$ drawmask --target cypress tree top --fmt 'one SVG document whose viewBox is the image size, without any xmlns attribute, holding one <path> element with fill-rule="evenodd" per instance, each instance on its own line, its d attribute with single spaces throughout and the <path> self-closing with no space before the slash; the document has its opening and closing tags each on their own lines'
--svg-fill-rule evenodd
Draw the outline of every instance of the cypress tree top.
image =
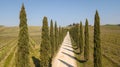
<svg viewBox="0 0 120 67">
<path fill-rule="evenodd" d="M 97 10 L 96 9 L 95 18 L 94 24 L 96 27 L 100 27 L 97 25 L 100 25 L 100 18 Z M 97 24 L 96 25 L 96 23 L 97 23 Z"/>
<path fill-rule="evenodd" d="M 19 16 L 20 20 L 20 25 L 18 26 L 23 27 L 21 26 L 26 25 L 27 21 L 25 8 L 23 3 L 22 6 L 20 13 L 20 18 Z"/>
</svg>

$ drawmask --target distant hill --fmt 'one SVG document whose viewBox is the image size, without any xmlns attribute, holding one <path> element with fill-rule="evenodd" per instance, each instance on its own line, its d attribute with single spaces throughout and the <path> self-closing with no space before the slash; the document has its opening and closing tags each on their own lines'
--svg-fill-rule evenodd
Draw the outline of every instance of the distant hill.
<svg viewBox="0 0 120 67">
<path fill-rule="evenodd" d="M 104 26 L 120 26 L 120 24 L 107 24 Z"/>
<path fill-rule="evenodd" d="M 4 25 L 0 25 L 0 27 L 4 27 Z"/>
</svg>

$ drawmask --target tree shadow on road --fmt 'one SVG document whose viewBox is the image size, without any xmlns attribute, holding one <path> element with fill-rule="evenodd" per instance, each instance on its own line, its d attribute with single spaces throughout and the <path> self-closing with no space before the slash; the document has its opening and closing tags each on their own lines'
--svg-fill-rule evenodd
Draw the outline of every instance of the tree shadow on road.
<svg viewBox="0 0 120 67">
<path fill-rule="evenodd" d="M 33 56 L 32 55 L 32 59 L 34 63 L 35 67 L 40 67 L 40 60 L 36 58 Z"/>
<path fill-rule="evenodd" d="M 64 49 L 72 52 L 78 55 L 81 53 L 78 52 L 73 51 L 75 50 L 71 50 L 67 48 L 62 48 Z"/>
<path fill-rule="evenodd" d="M 80 60 L 77 58 L 68 54 L 64 52 L 61 52 L 64 54 L 74 59 L 78 62 L 83 63 L 87 61 L 85 60 Z"/>
<path fill-rule="evenodd" d="M 75 50 L 79 49 L 77 47 L 73 47 L 66 45 L 64 45 L 64 46 L 75 49 Z"/>
<path fill-rule="evenodd" d="M 75 67 L 66 62 L 60 59 L 57 59 L 69 67 Z"/>
</svg>

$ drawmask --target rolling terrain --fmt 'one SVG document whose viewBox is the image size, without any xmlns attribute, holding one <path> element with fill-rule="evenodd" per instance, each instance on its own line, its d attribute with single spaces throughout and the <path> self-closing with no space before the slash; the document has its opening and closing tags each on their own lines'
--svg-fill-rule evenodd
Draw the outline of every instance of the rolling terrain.
<svg viewBox="0 0 120 67">
<path fill-rule="evenodd" d="M 15 55 L 17 47 L 18 37 L 19 31 L 18 27 L 0 27 L 0 67 L 14 67 L 15 65 Z M 29 36 L 30 40 L 29 42 L 30 46 L 30 54 L 29 58 L 30 58 L 31 67 L 35 67 L 40 65 L 39 57 L 40 55 L 39 56 L 40 52 L 39 54 L 40 44 L 40 39 L 41 39 L 40 37 L 41 33 L 40 34 L 41 30 L 40 27 L 35 26 L 34 28 L 34 26 L 30 26 L 29 28 L 29 32 L 30 38 Z"/>
<path fill-rule="evenodd" d="M 103 67 L 119 67 L 120 65 L 120 50 L 119 52 L 120 46 L 120 26 L 101 26 L 101 38 L 102 52 L 102 56 L 103 60 L 102 61 Z M 15 65 L 15 55 L 17 47 L 18 34 L 19 30 L 18 27 L 6 27 L 2 26 L 1 28 L 0 26 L 0 67 L 14 67 Z M 40 47 L 41 37 L 40 39 L 41 33 L 41 27 L 37 26 L 29 26 L 29 30 L 30 40 L 29 45 L 30 43 L 30 62 L 31 67 L 39 67 L 40 65 L 40 58 L 39 60 L 40 55 L 39 51 Z M 78 66 L 82 67 L 86 66 L 87 67 L 93 67 L 93 27 L 90 26 L 89 29 L 90 50 L 90 60 L 89 58 L 88 62 L 84 63 L 80 62 L 77 62 Z M 79 56 L 76 55 L 77 58 L 79 59 L 83 59 L 83 54 Z"/>
</svg>

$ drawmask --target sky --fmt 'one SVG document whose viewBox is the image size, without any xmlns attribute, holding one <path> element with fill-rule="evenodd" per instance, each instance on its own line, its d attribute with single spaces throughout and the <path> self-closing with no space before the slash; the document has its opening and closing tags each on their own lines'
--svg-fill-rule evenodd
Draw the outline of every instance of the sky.
<svg viewBox="0 0 120 67">
<path fill-rule="evenodd" d="M 85 25 L 85 19 L 87 18 L 89 22 L 90 25 L 93 25 L 94 23 L 94 17 L 96 10 L 98 10 L 100 18 L 101 25 L 108 24 L 120 24 L 120 0 L 0 0 L 0 25 L 11 26 L 18 26 L 19 24 L 19 15 L 22 4 L 23 2 L 24 4 L 27 15 L 27 22 L 29 26 L 41 26 L 42 24 L 42 20 L 45 15 L 48 19 L 49 25 L 50 23 L 51 18 L 54 22 L 57 21 L 58 25 L 65 26 L 74 23 L 80 23 L 81 20 Z"/>
</svg>

